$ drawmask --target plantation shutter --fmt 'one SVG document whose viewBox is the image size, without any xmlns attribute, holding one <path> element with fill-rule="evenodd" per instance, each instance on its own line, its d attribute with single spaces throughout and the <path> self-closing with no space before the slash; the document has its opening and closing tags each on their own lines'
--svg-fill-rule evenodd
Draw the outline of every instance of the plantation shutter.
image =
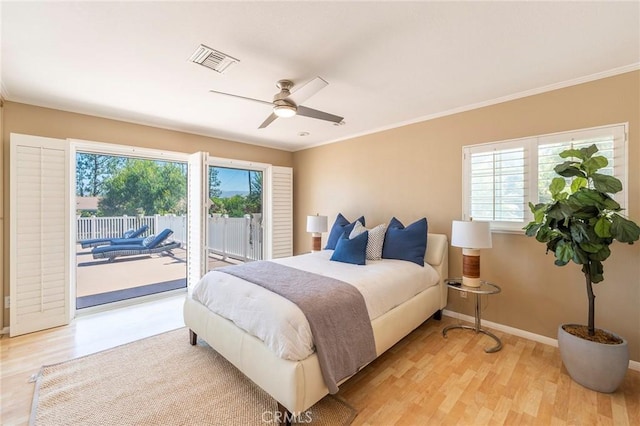
<svg viewBox="0 0 640 426">
<path fill-rule="evenodd" d="M 569 149 L 578 149 L 586 148 L 595 143 L 598 149 L 597 156 L 603 156 L 608 160 L 608 165 L 598 171 L 598 173 L 615 176 L 625 183 L 625 151 L 624 146 L 626 134 L 624 125 L 614 125 L 595 129 L 567 132 L 556 135 L 543 136 L 538 139 L 538 202 L 548 202 L 552 199 L 548 188 L 552 179 L 557 176 L 554 171 L 554 166 L 565 160 L 558 155 L 563 151 Z M 613 196 L 624 208 L 626 204 L 626 184 L 623 191 Z M 566 182 L 570 183 L 571 179 L 566 177 Z"/>
<path fill-rule="evenodd" d="M 528 203 L 549 202 L 551 198 L 548 188 L 553 178 L 557 176 L 553 168 L 558 164 L 572 159 L 562 159 L 559 154 L 566 149 L 582 149 L 594 144 L 598 147 L 598 156 L 605 156 L 608 166 L 598 172 L 619 178 L 623 185 L 623 190 L 612 196 L 624 209 L 627 204 L 627 124 L 616 124 L 607 126 L 474 145 L 463 147 L 463 219 L 468 220 L 472 218 L 477 220 L 490 221 L 492 230 L 521 232 L 525 224 L 532 219 Z"/>
<path fill-rule="evenodd" d="M 288 167 L 274 167 L 272 169 L 272 198 L 271 233 L 272 237 L 271 250 L 271 259 L 293 256 L 293 169 Z"/>
<path fill-rule="evenodd" d="M 71 271 L 70 212 L 71 189 L 70 174 L 70 150 L 68 141 L 27 135 L 11 134 L 10 141 L 10 255 L 10 335 L 15 336 L 57 326 L 68 324 L 72 315 L 70 275 Z"/>
<path fill-rule="evenodd" d="M 207 257 L 205 243 L 206 228 L 209 200 L 205 182 L 209 182 L 206 175 L 208 157 L 208 153 L 198 152 L 189 156 L 188 167 L 188 192 L 187 249 L 188 253 L 187 258 L 187 286 L 190 292 L 193 287 L 200 279 L 205 274 L 207 265 Z"/>
<path fill-rule="evenodd" d="M 531 162 L 530 151 L 525 139 L 511 142 L 470 146 L 464 148 L 463 167 L 464 208 L 463 219 L 470 220 L 491 221 L 492 228 L 511 229 L 521 229 L 528 216 L 528 195 L 531 187 L 529 168 Z"/>
</svg>

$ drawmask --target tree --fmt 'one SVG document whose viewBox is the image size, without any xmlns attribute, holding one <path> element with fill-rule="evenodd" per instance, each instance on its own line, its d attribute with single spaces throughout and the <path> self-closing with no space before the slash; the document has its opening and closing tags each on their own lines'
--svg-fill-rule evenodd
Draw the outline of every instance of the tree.
<svg viewBox="0 0 640 426">
<path fill-rule="evenodd" d="M 231 217 L 243 217 L 246 212 L 246 197 L 239 195 L 235 195 L 227 198 L 216 198 L 217 201 L 222 204 L 222 211 L 227 214 Z"/>
<path fill-rule="evenodd" d="M 212 200 L 221 196 L 221 190 L 220 188 L 221 184 L 220 180 L 218 176 L 218 172 L 217 168 L 213 167 L 209 167 L 209 198 Z"/>
<path fill-rule="evenodd" d="M 146 214 L 184 214 L 186 210 L 186 178 L 183 168 L 176 164 L 146 160 L 130 159 L 122 169 L 104 182 L 104 197 L 99 203 L 99 215 L 110 216 Z"/>
<path fill-rule="evenodd" d="M 250 179 L 250 184 L 249 186 L 250 190 L 249 194 L 246 199 L 246 213 L 262 213 L 262 204 L 263 172 L 249 171 Z"/>
<path fill-rule="evenodd" d="M 553 178 L 549 187 L 552 201 L 536 204 L 528 203 L 535 219 L 525 227 L 526 235 L 535 237 L 537 241 L 545 244 L 547 252 L 553 252 L 556 266 L 564 266 L 571 262 L 580 265 L 585 278 L 588 303 L 588 336 L 595 336 L 595 296 L 593 290 L 593 284 L 604 281 L 604 268 L 603 263 L 611 254 L 610 245 L 615 241 L 632 244 L 640 238 L 640 227 L 634 222 L 621 215 L 622 207 L 611 195 L 622 191 L 622 182 L 614 177 L 597 172 L 608 165 L 608 160 L 603 156 L 594 156 L 599 150 L 594 144 L 586 148 L 566 150 L 560 153 L 560 157 L 567 160 L 555 166 L 554 171 L 558 176 Z"/>
<path fill-rule="evenodd" d="M 85 197 L 90 196 L 99 196 L 104 195 L 104 182 L 112 176 L 120 168 L 126 163 L 127 158 L 88 153 L 78 153 L 76 156 L 76 195 Z"/>
</svg>

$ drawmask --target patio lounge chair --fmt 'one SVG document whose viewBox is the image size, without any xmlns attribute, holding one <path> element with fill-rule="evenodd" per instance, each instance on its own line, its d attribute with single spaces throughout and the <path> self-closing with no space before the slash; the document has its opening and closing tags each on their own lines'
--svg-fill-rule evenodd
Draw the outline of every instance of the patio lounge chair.
<svg viewBox="0 0 640 426">
<path fill-rule="evenodd" d="M 85 248 L 101 246 L 119 244 L 140 244 L 145 238 L 137 238 L 149 229 L 148 225 L 145 224 L 139 228 L 134 230 L 132 229 L 125 232 L 121 238 L 104 238 L 81 240 L 80 243 L 82 248 Z"/>
<path fill-rule="evenodd" d="M 181 243 L 173 241 L 165 242 L 173 232 L 171 229 L 165 229 L 156 236 L 153 235 L 145 238 L 141 243 L 135 244 L 120 244 L 96 247 L 92 249 L 92 254 L 94 259 L 101 259 L 106 258 L 112 262 L 116 257 L 127 256 L 147 255 L 156 253 L 169 252 L 173 249 L 181 247 Z"/>
</svg>

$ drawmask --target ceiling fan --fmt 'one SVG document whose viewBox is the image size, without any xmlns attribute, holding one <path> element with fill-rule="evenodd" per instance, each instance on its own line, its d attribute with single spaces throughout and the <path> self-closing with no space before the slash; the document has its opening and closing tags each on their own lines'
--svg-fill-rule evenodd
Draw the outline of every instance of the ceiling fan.
<svg viewBox="0 0 640 426">
<path fill-rule="evenodd" d="M 300 104 L 328 85 L 326 81 L 319 77 L 317 77 L 308 82 L 292 93 L 291 90 L 294 86 L 293 82 L 289 80 L 279 80 L 275 85 L 281 91 L 275 95 L 272 102 L 211 90 L 210 92 L 266 104 L 272 106 L 272 112 L 267 118 L 259 127 L 261 129 L 266 127 L 278 118 L 287 118 L 297 115 L 338 123 L 342 123 L 343 117 L 338 116 L 306 107 Z"/>
</svg>

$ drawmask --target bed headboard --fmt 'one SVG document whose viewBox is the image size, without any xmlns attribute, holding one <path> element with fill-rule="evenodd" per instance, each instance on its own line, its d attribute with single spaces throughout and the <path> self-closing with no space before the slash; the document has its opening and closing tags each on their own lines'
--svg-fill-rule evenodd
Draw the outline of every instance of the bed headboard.
<svg viewBox="0 0 640 426">
<path fill-rule="evenodd" d="M 448 277 L 448 237 L 444 234 L 435 234 L 429 233 L 427 237 L 427 250 L 425 256 L 425 261 L 431 265 L 438 272 L 440 277 L 441 297 L 441 306 L 443 309 L 447 302 L 448 289 L 446 284 L 446 280 Z"/>
</svg>

